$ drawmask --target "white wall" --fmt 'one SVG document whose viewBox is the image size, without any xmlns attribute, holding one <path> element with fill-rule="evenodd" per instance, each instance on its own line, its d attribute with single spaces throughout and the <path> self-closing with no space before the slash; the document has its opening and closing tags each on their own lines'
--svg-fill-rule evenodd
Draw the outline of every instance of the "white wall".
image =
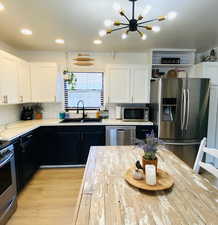
<svg viewBox="0 0 218 225">
<path fill-rule="evenodd" d="M 33 62 L 56 62 L 59 66 L 60 70 L 62 71 L 66 68 L 66 64 L 70 65 L 69 66 L 71 71 L 78 72 L 106 72 L 106 66 L 110 64 L 137 64 L 146 65 L 148 61 L 148 55 L 145 53 L 114 53 L 106 52 L 102 53 L 84 52 L 82 53 L 87 53 L 95 59 L 93 66 L 85 67 L 80 67 L 73 64 L 73 59 L 79 54 L 76 52 L 71 52 L 66 55 L 64 52 L 50 51 L 51 52 L 45 51 L 20 51 L 19 53 L 21 57 L 28 61 Z M 44 111 L 43 114 L 43 118 L 58 118 L 58 113 L 64 109 L 63 104 L 43 104 Z M 114 107 L 110 106 L 111 110 Z"/>
</svg>

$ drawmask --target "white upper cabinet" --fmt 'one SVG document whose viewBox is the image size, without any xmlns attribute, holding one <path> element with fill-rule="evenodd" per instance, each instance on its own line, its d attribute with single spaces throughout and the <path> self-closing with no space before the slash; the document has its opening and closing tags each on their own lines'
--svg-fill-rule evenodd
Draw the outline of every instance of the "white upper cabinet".
<svg viewBox="0 0 218 225">
<path fill-rule="evenodd" d="M 31 78 L 31 88 L 32 102 L 59 102 L 61 101 L 60 94 L 60 89 L 58 88 L 60 84 L 60 80 L 58 76 L 58 73 L 57 64 L 53 63 L 32 63 L 30 64 Z"/>
<path fill-rule="evenodd" d="M 149 103 L 150 89 L 150 78 L 147 72 L 146 67 L 133 65 L 110 65 L 112 66 L 108 66 L 106 74 L 106 101 L 109 103 Z"/>
<path fill-rule="evenodd" d="M 211 80 L 211 84 L 214 85 L 218 85 L 218 62 L 204 62 L 194 65 L 194 68 L 191 74 L 191 77 L 202 78 L 210 78 Z"/>
<path fill-rule="evenodd" d="M 148 76 L 148 72 L 146 69 L 146 67 L 132 67 L 131 71 L 132 73 L 132 90 L 131 94 L 132 102 L 135 103 L 149 103 L 150 101 L 150 77 Z"/>
<path fill-rule="evenodd" d="M 18 79 L 17 62 L 17 58 L 9 54 L 2 51 L 0 51 L 0 104 L 17 104 L 18 102 Z"/>
<path fill-rule="evenodd" d="M 17 62 L 18 74 L 18 87 L 19 99 L 18 97 L 19 103 L 27 103 L 31 102 L 31 94 L 30 77 L 30 68 L 29 63 L 25 62 L 27 61 L 20 60 Z"/>
<path fill-rule="evenodd" d="M 17 104 L 37 102 L 39 103 L 48 102 L 61 102 L 63 97 L 63 78 L 58 72 L 57 65 L 54 63 L 29 63 L 21 59 L 6 52 L 0 50 L 0 104 Z"/>
<path fill-rule="evenodd" d="M 108 68 L 107 72 L 108 78 L 108 102 L 115 103 L 128 103 L 130 100 L 130 93 L 129 89 L 130 85 L 130 79 L 131 73 L 130 75 L 130 70 L 128 67 L 116 66 L 118 67 Z"/>
</svg>

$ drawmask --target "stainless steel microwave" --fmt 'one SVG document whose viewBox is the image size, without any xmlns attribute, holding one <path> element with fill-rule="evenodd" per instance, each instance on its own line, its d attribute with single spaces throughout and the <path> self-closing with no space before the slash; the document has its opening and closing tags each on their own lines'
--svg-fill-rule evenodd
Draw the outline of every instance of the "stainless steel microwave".
<svg viewBox="0 0 218 225">
<path fill-rule="evenodd" d="M 149 121 L 149 108 L 147 107 L 123 107 L 122 110 L 122 119 L 123 121 L 132 122 L 144 122 Z"/>
</svg>

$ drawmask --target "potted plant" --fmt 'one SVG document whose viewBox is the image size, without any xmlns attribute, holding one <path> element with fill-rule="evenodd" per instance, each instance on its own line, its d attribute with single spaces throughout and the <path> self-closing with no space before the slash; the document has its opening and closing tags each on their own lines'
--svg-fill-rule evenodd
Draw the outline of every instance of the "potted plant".
<svg viewBox="0 0 218 225">
<path fill-rule="evenodd" d="M 43 108 L 41 104 L 36 104 L 34 105 L 33 106 L 34 114 L 34 118 L 37 119 L 42 119 L 42 114 Z"/>
<path fill-rule="evenodd" d="M 70 72 L 66 70 L 63 72 L 64 78 L 65 82 L 66 81 L 68 86 L 68 90 L 75 90 L 77 81 L 77 79 L 74 73 L 72 72 Z"/>
<path fill-rule="evenodd" d="M 154 137 L 154 132 L 152 131 L 150 135 L 146 135 L 146 139 L 144 140 L 137 140 L 137 144 L 142 150 L 143 148 L 144 154 L 142 158 L 142 166 L 145 172 L 145 166 L 148 165 L 152 164 L 153 165 L 156 167 L 156 171 L 157 173 L 158 159 L 156 155 L 158 149 L 157 147 L 159 143 L 158 139 Z"/>
</svg>

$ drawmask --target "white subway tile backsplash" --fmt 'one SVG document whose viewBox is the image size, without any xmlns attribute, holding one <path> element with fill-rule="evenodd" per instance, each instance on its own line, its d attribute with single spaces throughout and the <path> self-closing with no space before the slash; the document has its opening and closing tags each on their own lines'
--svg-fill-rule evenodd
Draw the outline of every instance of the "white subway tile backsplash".
<svg viewBox="0 0 218 225">
<path fill-rule="evenodd" d="M 2 105 L 4 106 L 0 106 L 0 125 L 2 125 L 13 122 L 18 121 L 20 118 L 20 106 L 18 105 Z"/>
</svg>

